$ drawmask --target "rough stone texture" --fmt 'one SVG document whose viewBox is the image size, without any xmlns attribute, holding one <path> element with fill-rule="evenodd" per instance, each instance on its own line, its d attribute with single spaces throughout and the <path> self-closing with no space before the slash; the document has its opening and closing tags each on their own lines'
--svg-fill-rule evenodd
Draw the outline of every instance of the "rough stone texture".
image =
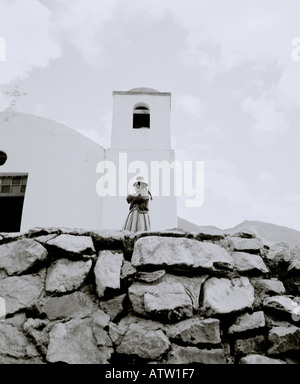
<svg viewBox="0 0 300 384">
<path fill-rule="evenodd" d="M 112 349 L 110 345 L 107 345 L 101 348 L 98 348 L 95 336 L 93 330 L 93 321 L 90 319 L 83 319 L 81 320 L 75 319 L 65 323 L 59 323 L 54 325 L 50 333 L 50 340 L 46 358 L 48 362 L 54 363 L 57 362 L 62 362 L 74 364 L 106 364 L 112 353 Z"/>
<path fill-rule="evenodd" d="M 115 289 L 119 289 L 120 287 L 121 273 L 121 269 L 123 261 L 123 255 L 119 253 L 114 253 L 110 251 L 100 251 L 94 270 L 97 289 L 97 293 L 100 298 L 104 296 L 107 288 Z"/>
<path fill-rule="evenodd" d="M 26 271 L 30 268 L 34 266 L 36 262 L 45 260 L 48 254 L 47 250 L 39 243 L 32 239 L 28 239 L 24 238 L 7 244 L 0 245 L 0 270 L 1 268 L 5 269 L 8 275 L 20 274 Z"/>
<path fill-rule="evenodd" d="M 280 281 L 276 278 L 271 279 L 251 278 L 250 280 L 255 289 L 255 300 L 254 305 L 258 307 L 262 305 L 264 299 L 267 297 L 274 295 L 281 295 L 285 293 L 286 291 L 285 287 L 281 281 Z"/>
<path fill-rule="evenodd" d="M 201 343 L 208 344 L 218 344 L 221 342 L 220 333 L 220 321 L 217 319 L 206 319 L 202 320 L 198 318 L 192 318 L 180 322 L 167 328 L 167 336 L 172 339 L 191 345 L 196 345 Z"/>
<path fill-rule="evenodd" d="M 1 296 L 5 299 L 6 303 L 6 310 L 7 314 L 11 314 L 16 312 L 22 309 L 28 308 L 32 308 L 37 302 L 43 291 L 44 285 L 45 274 L 43 272 L 42 274 L 32 275 L 26 275 L 18 277 L 8 277 L 0 281 L 0 292 Z"/>
<path fill-rule="evenodd" d="M 300 328 L 292 325 L 288 327 L 275 327 L 269 331 L 269 340 L 272 344 L 268 351 L 269 354 L 277 354 L 292 350 L 299 351 L 300 347 Z"/>
<path fill-rule="evenodd" d="M 179 346 L 173 343 L 172 348 L 170 353 L 166 362 L 168 364 L 192 364 L 196 363 L 201 364 L 226 364 L 226 360 L 225 355 L 223 349 L 200 349 L 196 347 L 186 346 L 188 347 Z"/>
<path fill-rule="evenodd" d="M 68 254 L 83 255 L 83 254 L 88 255 L 95 253 L 94 245 L 91 236 L 78 236 L 67 234 L 61 234 L 53 239 L 49 240 L 46 244 L 64 252 Z"/>
<path fill-rule="evenodd" d="M 138 272 L 136 276 L 136 280 L 139 281 L 143 281 L 149 283 L 153 282 L 158 280 L 164 276 L 166 272 L 165 270 L 157 270 L 159 271 L 149 272 Z"/>
<path fill-rule="evenodd" d="M 131 262 L 124 260 L 121 271 L 121 279 L 125 279 L 129 277 L 132 277 L 136 272 L 136 268 L 132 266 Z"/>
<path fill-rule="evenodd" d="M 26 314 L 22 312 L 14 314 L 12 317 L 7 317 L 3 323 L 12 325 L 21 331 L 23 331 L 23 326 L 27 319 Z"/>
<path fill-rule="evenodd" d="M 98 250 L 107 249 L 123 249 L 127 239 L 129 238 L 132 233 L 128 231 L 118 230 L 103 230 L 99 231 L 95 231 L 91 232 L 91 236 L 94 242 L 94 243 Z"/>
<path fill-rule="evenodd" d="M 46 355 L 49 341 L 49 338 L 47 326 L 50 322 L 47 320 L 29 318 L 24 324 L 23 328 L 25 335 L 27 335 L 32 339 L 34 339 L 37 349 L 40 350 L 43 355 Z"/>
<path fill-rule="evenodd" d="M 234 345 L 234 351 L 236 355 L 245 355 L 257 353 L 261 353 L 266 347 L 267 342 L 265 336 L 261 335 L 257 335 L 257 336 L 245 339 L 239 339 L 235 340 Z"/>
<path fill-rule="evenodd" d="M 132 324 L 136 324 L 137 325 L 145 330 L 150 331 L 164 330 L 164 324 L 152 320 L 146 319 L 131 315 L 128 315 L 120 320 L 117 324 L 110 322 L 109 325 L 109 335 L 114 345 L 117 346 L 121 343 L 125 335 L 129 329 Z"/>
<path fill-rule="evenodd" d="M 251 354 L 253 355 L 248 355 L 244 357 L 241 358 L 239 362 L 241 364 L 283 364 L 287 364 L 283 361 L 278 359 L 271 358 L 261 355 L 255 354 Z"/>
<path fill-rule="evenodd" d="M 289 244 L 282 242 L 278 243 L 271 244 L 271 245 L 268 252 L 266 256 L 266 261 L 270 267 L 270 268 L 274 268 L 276 269 L 281 264 L 279 263 L 285 262 L 287 263 L 291 261 L 292 257 L 290 250 Z"/>
<path fill-rule="evenodd" d="M 71 261 L 67 259 L 58 259 L 49 269 L 48 267 L 46 282 L 46 291 L 52 293 L 58 292 L 63 293 L 72 291 L 81 287 L 87 276 L 92 266 L 92 260 L 84 261 Z"/>
<path fill-rule="evenodd" d="M 197 268 L 208 269 L 214 271 L 225 269 L 232 269 L 233 263 L 232 258 L 226 250 L 215 244 L 211 243 L 203 243 L 197 240 L 182 238 L 161 238 L 157 236 L 148 236 L 140 239 L 136 242 L 132 258 L 132 264 L 136 267 L 154 266 L 162 268 L 166 266 L 170 268 L 186 268 L 199 269 Z"/>
<path fill-rule="evenodd" d="M 262 247 L 262 245 L 261 241 L 256 238 L 249 238 L 231 237 L 229 240 L 229 244 L 231 248 L 233 251 L 244 252 L 255 253 L 259 253 Z"/>
<path fill-rule="evenodd" d="M 119 296 L 118 296 L 106 301 L 102 301 L 100 304 L 101 310 L 102 308 L 104 312 L 108 314 L 112 321 L 124 310 L 124 300 L 126 299 L 126 295 L 124 294 Z"/>
<path fill-rule="evenodd" d="M 288 272 L 291 273 L 300 272 L 300 258 L 295 258 L 297 259 L 292 260 L 290 264 L 289 263 Z"/>
<path fill-rule="evenodd" d="M 288 313 L 289 314 L 293 314 L 295 307 L 295 301 L 290 298 L 291 297 L 281 296 L 272 296 L 274 297 L 269 297 L 267 298 L 263 301 L 263 305 L 268 308 L 275 309 L 279 311 Z"/>
<path fill-rule="evenodd" d="M 196 231 L 191 232 L 191 233 L 196 240 L 201 240 L 199 241 L 208 240 L 215 241 L 224 239 L 225 237 L 221 230 L 216 229 L 212 228 L 204 228 L 206 229 L 201 229 L 201 231 L 199 232 L 194 232 Z"/>
<path fill-rule="evenodd" d="M 43 245 L 49 241 L 53 239 L 58 235 L 56 234 L 48 234 L 46 235 L 42 235 L 34 238 L 36 239 L 33 240 L 37 241 Z"/>
<path fill-rule="evenodd" d="M 170 346 L 170 342 L 163 332 L 160 330 L 153 331 L 153 330 L 148 331 L 136 324 L 132 324 L 129 328 L 124 337 L 121 343 L 117 348 L 117 352 L 121 354 L 136 355 L 144 359 L 154 359 L 158 358 L 166 352 Z"/>
<path fill-rule="evenodd" d="M 254 301 L 254 289 L 247 277 L 233 278 L 234 279 L 212 277 L 205 282 L 203 288 L 203 297 L 202 310 L 210 314 L 225 314 L 246 309 L 247 308 L 251 308 Z"/>
<path fill-rule="evenodd" d="M 52 297 L 48 298 L 42 306 L 41 311 L 43 313 L 45 313 L 50 320 L 61 319 L 68 319 L 76 317 L 82 318 L 87 316 L 91 314 L 93 310 L 93 303 L 91 297 L 81 292 L 74 292 L 74 293 L 66 295 L 59 297 Z"/>
<path fill-rule="evenodd" d="M 6 355 L 11 357 L 20 358 L 26 358 L 35 357 L 39 355 L 34 344 L 30 343 L 26 336 L 15 327 L 9 324 L 0 323 L 0 355 Z"/>
<path fill-rule="evenodd" d="M 259 255 L 251 254 L 244 252 L 234 252 L 232 255 L 233 260 L 236 267 L 241 273 L 250 272 L 258 274 L 266 273 L 270 272 L 269 271 L 262 259 Z"/>
<path fill-rule="evenodd" d="M 258 294 L 263 296 L 268 295 L 278 295 L 283 294 L 287 291 L 286 290 L 284 286 L 283 283 L 276 278 L 270 279 L 263 279 L 253 278 L 252 277 L 251 282 Z"/>
<path fill-rule="evenodd" d="M 232 334 L 246 331 L 260 328 L 265 327 L 265 320 L 264 313 L 263 311 L 260 311 L 256 312 L 252 313 L 254 314 L 249 314 L 247 313 L 239 316 L 235 319 L 235 323 L 229 327 L 228 332 L 230 334 Z"/>
<path fill-rule="evenodd" d="M 298 262 L 299 249 L 290 251 L 288 245 L 264 244 L 253 235 L 241 232 L 232 236 L 213 233 L 187 233 L 176 229 L 162 232 L 93 231 L 53 227 L 49 228 L 36 228 L 24 233 L 2 234 L 0 264 L 0 363 L 6 364 L 44 364 L 53 363 L 84 364 L 121 363 L 127 361 L 131 363 L 186 364 L 261 364 L 300 363 L 299 349 L 300 311 L 300 280 Z M 265 271 L 262 260 L 269 271 Z"/>
<path fill-rule="evenodd" d="M 136 313 L 153 317 L 161 316 L 170 321 L 178 321 L 184 318 L 193 316 L 194 310 L 197 310 L 199 306 L 199 298 L 201 286 L 207 277 L 205 276 L 190 278 L 179 276 L 175 276 L 166 274 L 159 280 L 151 284 L 141 283 L 134 283 L 129 289 L 129 298 Z"/>
</svg>

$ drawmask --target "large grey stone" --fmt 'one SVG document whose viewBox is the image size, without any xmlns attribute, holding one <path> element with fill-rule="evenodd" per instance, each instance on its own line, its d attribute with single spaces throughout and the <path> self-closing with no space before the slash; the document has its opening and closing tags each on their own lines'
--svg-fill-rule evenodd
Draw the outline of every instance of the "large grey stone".
<svg viewBox="0 0 300 384">
<path fill-rule="evenodd" d="M 39 355 L 34 345 L 28 340 L 26 336 L 15 327 L 9 324 L 0 323 L 0 355 L 5 355 L 18 358 L 33 357 L 39 356 Z"/>
<path fill-rule="evenodd" d="M 138 239 L 135 244 L 132 259 L 133 266 L 137 267 L 154 266 L 162 269 L 165 267 L 179 269 L 203 269 L 213 271 L 217 271 L 225 269 L 232 269 L 233 265 L 233 259 L 226 250 L 215 244 L 211 243 L 203 243 L 194 239 L 161 237 L 155 236 L 149 236 Z"/>
<path fill-rule="evenodd" d="M 257 354 L 252 354 L 245 356 L 240 359 L 239 364 L 282 364 L 286 364 L 284 361 Z"/>
<path fill-rule="evenodd" d="M 93 302 L 91 297 L 86 294 L 82 292 L 75 292 L 73 293 L 58 297 L 51 297 L 46 300 L 42 306 L 41 311 L 43 313 L 45 313 L 50 320 L 61 319 L 81 318 L 90 315 L 93 311 Z"/>
<path fill-rule="evenodd" d="M 71 261 L 67 259 L 58 259 L 52 266 L 48 268 L 46 282 L 46 291 L 52 293 L 58 292 L 61 293 L 68 292 L 72 291 L 81 287 L 85 280 L 92 266 L 92 260 L 84 261 Z"/>
<path fill-rule="evenodd" d="M 112 322 L 109 323 L 109 335 L 111 339 L 115 346 L 119 346 L 128 330 L 133 325 L 131 324 L 135 324 L 147 331 L 151 331 L 164 330 L 164 326 L 162 323 L 145 318 L 138 317 L 133 315 L 128 315 L 120 320 L 117 324 Z"/>
<path fill-rule="evenodd" d="M 281 281 L 276 278 L 267 279 L 259 278 L 251 278 L 250 280 L 252 285 L 254 286 L 255 292 L 255 301 L 254 305 L 260 307 L 262 304 L 265 298 L 274 295 L 281 295 L 285 293 L 286 291 L 285 287 Z"/>
<path fill-rule="evenodd" d="M 269 279 L 251 278 L 251 282 L 255 289 L 256 294 L 263 297 L 263 296 L 270 295 L 279 295 L 285 293 L 286 290 L 282 282 L 276 278 Z"/>
<path fill-rule="evenodd" d="M 95 245 L 97 249 L 123 249 L 125 243 L 129 236 L 130 236 L 131 232 L 127 231 L 119 230 L 112 230 L 108 229 L 106 230 L 92 231 L 90 234 L 93 239 Z"/>
<path fill-rule="evenodd" d="M 265 327 L 265 320 L 264 313 L 263 311 L 259 311 L 251 314 L 246 313 L 241 315 L 236 318 L 234 324 L 229 327 L 228 332 L 230 334 L 232 334 L 246 331 L 260 328 Z"/>
<path fill-rule="evenodd" d="M 121 271 L 123 260 L 123 254 L 115 253 L 111 251 L 106 250 L 104 251 L 100 251 L 99 254 L 98 259 L 94 268 L 95 279 L 96 281 L 97 293 L 100 298 L 104 296 L 107 288 L 114 289 L 120 289 Z"/>
<path fill-rule="evenodd" d="M 273 296 L 265 298 L 263 302 L 264 307 L 266 308 L 278 310 L 278 311 L 288 313 L 286 314 L 291 314 L 295 313 L 295 309 L 297 305 L 296 301 L 289 297 L 285 296 L 281 296 L 277 295 L 279 296 Z"/>
<path fill-rule="evenodd" d="M 259 253 L 262 247 L 262 244 L 260 240 L 256 238 L 247 238 L 231 237 L 228 241 L 230 246 L 233 251 L 244 252 L 255 253 Z"/>
<path fill-rule="evenodd" d="M 94 324 L 92 319 L 86 318 L 88 319 L 75 319 L 65 323 L 59 323 L 54 325 L 49 335 L 50 339 L 46 358 L 48 362 L 52 363 L 59 362 L 63 362 L 71 364 L 107 364 L 111 356 L 113 349 L 108 345 L 98 347 L 96 338 L 93 330 Z"/>
<path fill-rule="evenodd" d="M 167 321 L 175 322 L 185 318 L 192 317 L 194 312 L 199 308 L 199 299 L 201 286 L 208 276 L 195 277 L 191 278 L 180 276 L 175 276 L 166 274 L 159 280 L 151 284 L 136 282 L 128 289 L 130 302 L 132 303 L 134 312 L 156 318 L 158 316 L 163 318 Z"/>
<path fill-rule="evenodd" d="M 89 236 L 79 236 L 67 234 L 62 234 L 48 241 L 47 241 L 46 245 L 53 247 L 57 249 L 62 252 L 72 255 L 90 255 L 96 252 L 95 250 L 92 238 Z"/>
<path fill-rule="evenodd" d="M 201 311 L 204 311 L 207 315 L 216 314 L 225 314 L 246 309 L 252 307 L 254 300 L 254 289 L 247 277 L 233 278 L 234 279 L 212 277 L 205 282 L 203 288 L 203 301 Z"/>
<path fill-rule="evenodd" d="M 280 264 L 280 263 L 284 262 L 287 263 L 291 261 L 292 260 L 292 256 L 290 250 L 290 248 L 288 244 L 284 242 L 277 242 L 279 243 L 275 243 L 271 244 L 269 249 L 265 257 L 265 259 L 268 265 L 271 269 L 276 270 Z"/>
<path fill-rule="evenodd" d="M 0 293 L 1 297 L 5 299 L 6 305 L 6 310 L 7 314 L 12 314 L 22 309 L 34 307 L 37 303 L 42 294 L 44 287 L 45 273 L 42 272 L 41 274 L 33 275 L 29 275 L 8 277 L 3 280 L 0 280 Z"/>
<path fill-rule="evenodd" d="M 163 332 L 160 330 L 146 330 L 137 324 L 132 324 L 129 328 L 120 344 L 117 348 L 116 351 L 121 354 L 136 355 L 144 359 L 158 359 L 162 355 L 168 350 L 170 346 L 170 342 Z"/>
<path fill-rule="evenodd" d="M 167 327 L 166 331 L 169 338 L 179 341 L 186 344 L 192 345 L 196 345 L 201 343 L 210 344 L 218 344 L 221 342 L 220 333 L 220 320 L 211 318 L 202 320 L 198 317 L 185 320 L 173 325 Z"/>
<path fill-rule="evenodd" d="M 167 364 L 226 364 L 226 360 L 225 355 L 223 349 L 200 349 L 196 347 L 190 346 L 185 347 L 174 344 L 172 344 L 172 349 L 169 353 L 168 358 L 166 361 Z"/>
<path fill-rule="evenodd" d="M 251 254 L 244 252 L 233 252 L 232 257 L 234 261 L 234 263 L 238 271 L 242 273 L 250 273 L 248 272 L 259 274 L 268 273 L 269 271 L 262 259 L 259 255 Z"/>
<path fill-rule="evenodd" d="M 39 261 L 42 261 L 46 259 L 48 254 L 47 250 L 38 242 L 32 239 L 25 238 L 6 244 L 0 245 L 0 269 L 2 268 L 6 270 L 9 275 L 17 274 L 21 274 L 26 271 L 33 266 Z"/>
<path fill-rule="evenodd" d="M 270 343 L 272 344 L 268 351 L 269 354 L 277 354 L 284 353 L 288 351 L 293 351 L 291 350 L 299 351 L 300 347 L 300 328 L 292 325 L 288 327 L 275 327 L 270 330 L 268 338 Z"/>
</svg>

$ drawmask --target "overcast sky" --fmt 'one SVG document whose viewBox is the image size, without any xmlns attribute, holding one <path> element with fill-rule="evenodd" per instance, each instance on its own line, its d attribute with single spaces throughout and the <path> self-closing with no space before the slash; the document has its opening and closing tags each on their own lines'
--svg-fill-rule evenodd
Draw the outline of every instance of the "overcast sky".
<svg viewBox="0 0 300 384">
<path fill-rule="evenodd" d="M 292 45 L 293 38 L 300 36 L 300 0 L 75 0 L 0 0 L 0 36 L 6 40 L 6 62 L 0 62 L 0 106 L 2 111 L 11 104 L 11 98 L 6 93 L 17 87 L 28 95 L 18 98 L 16 110 L 45 117 L 63 123 L 85 135 L 105 147 L 110 145 L 113 91 L 124 91 L 137 87 L 149 87 L 172 94 L 171 124 L 172 144 L 178 160 L 205 161 L 205 189 L 204 204 L 198 208 L 186 208 L 183 199 L 178 199 L 178 215 L 199 225 L 214 225 L 220 228 L 230 228 L 245 220 L 257 220 L 300 229 L 300 48 L 298 61 L 297 46 Z"/>
</svg>

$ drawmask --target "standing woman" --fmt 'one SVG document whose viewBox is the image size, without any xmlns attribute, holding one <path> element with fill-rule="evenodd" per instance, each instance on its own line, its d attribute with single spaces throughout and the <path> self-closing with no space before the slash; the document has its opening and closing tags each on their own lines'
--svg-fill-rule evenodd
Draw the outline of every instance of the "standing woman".
<svg viewBox="0 0 300 384">
<path fill-rule="evenodd" d="M 130 210 L 122 229 L 134 232 L 141 231 L 150 231 L 151 229 L 148 204 L 149 206 L 149 196 L 152 201 L 152 196 L 150 192 L 147 188 L 148 185 L 145 181 L 143 177 L 137 177 L 136 181 L 133 185 L 135 188 L 135 193 L 127 195 L 127 203 L 130 204 L 129 210 Z"/>
</svg>

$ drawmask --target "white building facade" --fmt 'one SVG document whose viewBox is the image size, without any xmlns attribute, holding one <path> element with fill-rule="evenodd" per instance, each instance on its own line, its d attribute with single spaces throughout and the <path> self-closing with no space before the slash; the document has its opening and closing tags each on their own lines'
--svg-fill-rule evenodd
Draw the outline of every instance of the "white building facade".
<svg viewBox="0 0 300 384">
<path fill-rule="evenodd" d="M 34 227 L 61 227 L 91 229 L 121 229 L 128 213 L 128 206 L 126 196 L 135 177 L 141 174 L 148 180 L 151 192 L 153 177 L 151 173 L 152 162 L 159 166 L 163 161 L 170 165 L 174 159 L 174 153 L 170 145 L 170 115 L 171 95 L 148 88 L 139 88 L 124 92 L 114 92 L 111 149 L 105 149 L 76 131 L 56 122 L 30 115 L 15 113 L 8 119 L 0 121 L 0 232 L 12 232 L 25 231 Z M 160 191 L 149 204 L 152 230 L 168 229 L 177 227 L 177 217 L 176 198 L 172 193 L 163 197 Z M 99 193 L 99 183 L 108 171 L 104 166 L 109 163 L 114 164 L 116 177 L 114 194 Z M 154 176 L 165 180 L 166 176 L 157 168 Z M 137 168 L 137 164 L 142 164 L 142 169 Z"/>
</svg>

